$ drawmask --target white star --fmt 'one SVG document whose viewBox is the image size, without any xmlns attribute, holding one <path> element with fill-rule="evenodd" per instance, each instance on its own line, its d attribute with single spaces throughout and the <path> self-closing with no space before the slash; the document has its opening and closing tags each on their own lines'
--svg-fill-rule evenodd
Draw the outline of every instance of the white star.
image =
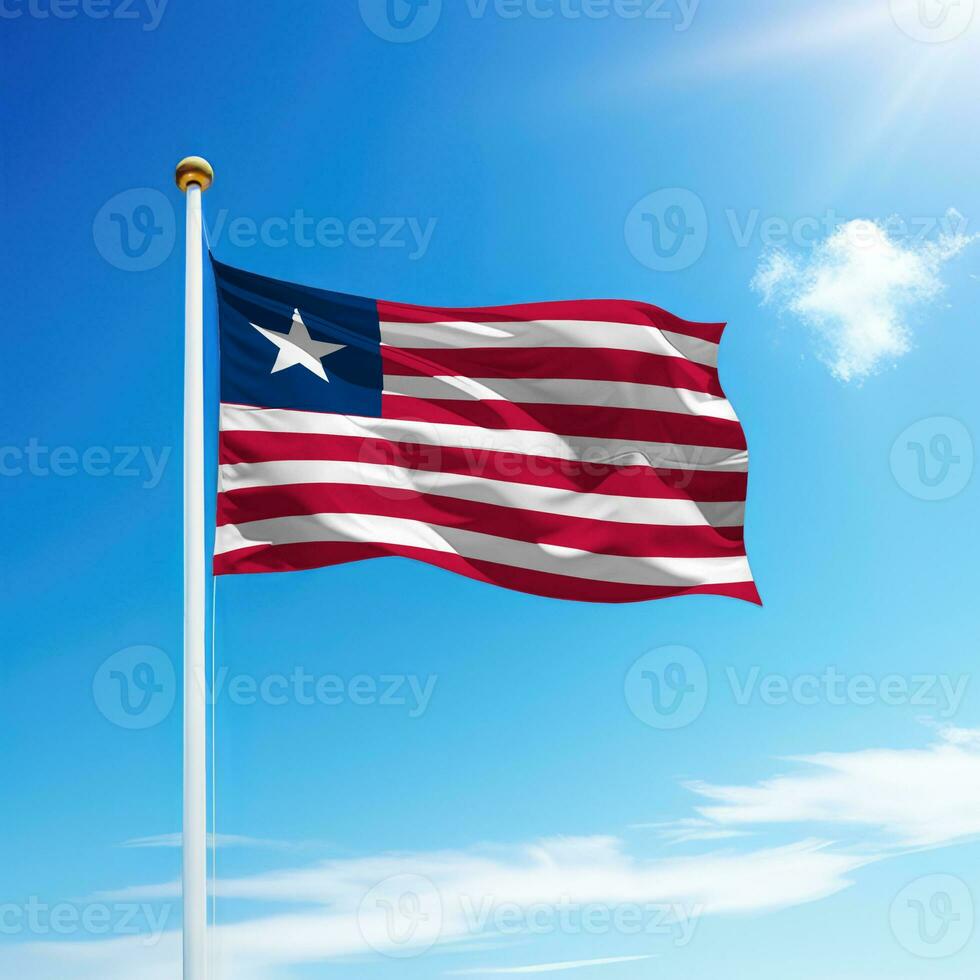
<svg viewBox="0 0 980 980">
<path fill-rule="evenodd" d="M 260 333 L 279 348 L 278 356 L 271 373 L 276 373 L 296 365 L 301 365 L 329 384 L 329 380 L 321 362 L 322 358 L 341 350 L 346 346 L 317 341 L 311 337 L 298 309 L 295 309 L 290 330 L 288 335 L 273 332 L 254 323 L 250 324 Z"/>
</svg>

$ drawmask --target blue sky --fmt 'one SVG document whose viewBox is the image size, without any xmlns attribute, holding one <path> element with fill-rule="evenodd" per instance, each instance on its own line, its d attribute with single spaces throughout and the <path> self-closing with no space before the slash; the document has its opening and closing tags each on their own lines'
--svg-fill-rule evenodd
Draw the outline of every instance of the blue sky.
<svg viewBox="0 0 980 980">
<path fill-rule="evenodd" d="M 615 608 L 525 597 L 400 560 L 218 582 L 215 616 L 219 975 L 256 980 L 561 973 L 614 980 L 703 977 L 974 978 L 980 953 L 973 927 L 980 806 L 980 695 L 976 682 L 976 387 L 978 291 L 976 87 L 980 26 L 971 2 L 754 3 L 466 3 L 395 4 L 392 22 L 382 2 L 52 4 L 3 4 L 4 145 L 1 156 L 8 345 L 2 361 L 5 639 L 0 691 L 7 805 L 0 810 L 0 977 L 158 980 L 177 971 L 181 721 L 174 705 L 180 650 L 181 197 L 171 177 L 180 156 L 203 153 L 218 173 L 204 200 L 213 251 L 226 264 L 342 292 L 448 306 L 612 295 L 647 300 L 691 320 L 729 321 L 719 367 L 753 453 L 746 535 L 765 608 L 705 596 Z M 680 663 L 693 683 L 674 715 L 659 712 L 641 678 Z"/>
</svg>

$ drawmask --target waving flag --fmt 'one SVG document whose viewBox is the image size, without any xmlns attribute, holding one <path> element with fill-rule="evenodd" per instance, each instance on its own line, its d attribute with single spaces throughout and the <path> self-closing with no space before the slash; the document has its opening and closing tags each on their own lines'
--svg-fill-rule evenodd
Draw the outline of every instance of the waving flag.
<svg viewBox="0 0 980 980">
<path fill-rule="evenodd" d="M 291 571 L 385 556 L 410 557 L 489 583 L 536 595 L 601 602 L 626 602 L 707 592 L 759 602 L 745 552 L 743 532 L 747 470 L 746 438 L 719 384 L 716 364 L 723 325 L 689 323 L 655 307 L 635 302 L 594 300 L 466 309 L 438 309 L 370 300 L 272 280 L 214 263 L 220 314 L 221 372 L 220 473 L 215 568 L 217 574 Z"/>
</svg>

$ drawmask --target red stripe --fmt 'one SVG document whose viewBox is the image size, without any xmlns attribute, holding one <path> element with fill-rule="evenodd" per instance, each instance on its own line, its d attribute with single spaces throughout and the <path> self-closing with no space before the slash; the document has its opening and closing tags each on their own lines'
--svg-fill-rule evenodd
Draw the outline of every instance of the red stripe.
<svg viewBox="0 0 980 980">
<path fill-rule="evenodd" d="M 570 320 L 611 322 L 652 327 L 716 343 L 720 342 L 726 323 L 697 323 L 684 320 L 658 307 L 637 301 L 621 300 L 580 300 L 574 301 L 548 302 L 477 308 L 442 308 L 378 301 L 378 317 L 382 322 L 435 323 L 458 321 L 477 322 L 530 322 L 538 320 Z"/>
<path fill-rule="evenodd" d="M 680 358 L 647 353 L 606 349 L 562 348 L 466 348 L 407 349 L 383 346 L 383 374 L 394 376 L 453 376 L 473 378 L 556 379 L 628 382 L 691 390 L 724 397 L 716 369 Z"/>
<path fill-rule="evenodd" d="M 631 585 L 594 581 L 512 567 L 488 561 L 467 559 L 459 556 L 416 547 L 346 543 L 327 543 L 318 542 L 276 546 L 262 545 L 215 556 L 214 574 L 246 574 L 305 570 L 380 557 L 403 557 L 421 561 L 477 580 L 523 593 L 568 600 L 614 603 L 636 602 L 692 594 L 711 594 L 731 597 L 762 605 L 756 587 L 752 582 L 674 587 Z"/>
<path fill-rule="evenodd" d="M 383 418 L 451 424 L 463 424 L 498 430 L 541 431 L 563 435 L 665 443 L 675 445 L 715 447 L 744 450 L 747 444 L 739 422 L 707 417 L 637 409 L 582 405 L 559 405 L 516 403 L 500 400 L 490 401 L 439 399 L 423 399 L 385 393 L 382 398 Z"/>
<path fill-rule="evenodd" d="M 632 524 L 552 514 L 408 490 L 344 484 L 306 484 L 286 486 L 249 488 L 218 494 L 217 526 L 301 515 L 352 513 L 414 520 L 430 525 L 458 528 L 518 541 L 558 546 L 623 557 L 702 558 L 744 556 L 743 527 L 716 528 L 709 526 L 663 526 Z"/>
<path fill-rule="evenodd" d="M 596 493 L 647 498 L 689 499 L 701 502 L 743 501 L 746 497 L 747 473 L 717 472 L 653 468 L 645 466 L 621 466 L 547 457 L 440 446 L 433 446 L 351 436 L 241 431 L 225 431 L 220 434 L 219 452 L 221 464 L 251 463 L 285 460 L 329 460 L 384 464 L 417 470 L 458 474 L 584 493 Z"/>
</svg>

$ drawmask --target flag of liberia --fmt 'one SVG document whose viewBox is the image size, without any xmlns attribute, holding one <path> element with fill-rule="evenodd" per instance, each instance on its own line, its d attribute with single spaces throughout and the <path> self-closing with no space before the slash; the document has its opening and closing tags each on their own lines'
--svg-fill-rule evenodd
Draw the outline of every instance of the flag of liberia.
<svg viewBox="0 0 980 980">
<path fill-rule="evenodd" d="M 748 455 L 742 429 L 718 382 L 717 355 L 724 325 L 686 322 L 654 306 L 631 301 L 591 300 L 461 309 L 423 307 L 366 299 L 273 280 L 214 263 L 219 302 L 221 362 L 220 468 L 215 565 L 216 574 L 292 571 L 386 556 L 409 557 L 495 585 L 544 596 L 600 602 L 628 602 L 705 592 L 759 602 L 745 551 L 743 533 Z"/>
</svg>

